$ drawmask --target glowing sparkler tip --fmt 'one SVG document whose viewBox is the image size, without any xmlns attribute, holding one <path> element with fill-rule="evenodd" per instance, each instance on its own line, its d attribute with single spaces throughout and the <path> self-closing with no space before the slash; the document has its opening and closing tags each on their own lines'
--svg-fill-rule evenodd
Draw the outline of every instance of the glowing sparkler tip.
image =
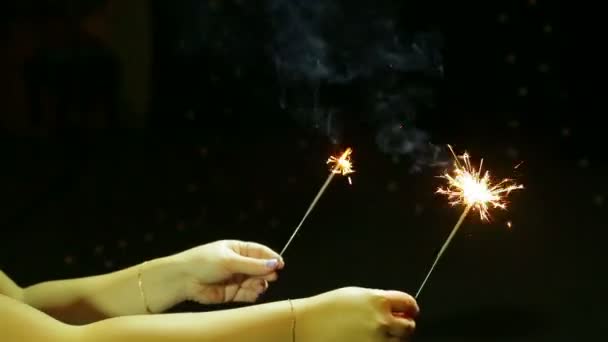
<svg viewBox="0 0 608 342">
<path fill-rule="evenodd" d="M 470 206 L 478 211 L 482 220 L 489 220 L 489 210 L 492 208 L 506 209 L 506 203 L 505 197 L 515 190 L 523 189 L 523 185 L 517 184 L 513 181 L 509 179 L 504 179 L 496 184 L 492 182 L 489 171 L 482 172 L 483 158 L 477 170 L 471 163 L 469 154 L 465 152 L 461 156 L 457 156 L 453 149 L 449 144 L 448 147 L 454 156 L 454 169 L 452 174 L 446 173 L 441 177 L 446 179 L 448 183 L 446 187 L 439 187 L 436 193 L 446 195 L 451 205 L 464 204 L 462 205 Z"/>
<path fill-rule="evenodd" d="M 353 151 L 351 148 L 347 148 L 339 157 L 332 156 L 328 159 L 327 164 L 333 165 L 331 171 L 332 173 L 339 174 L 346 176 L 355 172 L 352 164 L 351 155 Z M 352 184 L 351 178 L 349 176 L 349 183 Z"/>
</svg>

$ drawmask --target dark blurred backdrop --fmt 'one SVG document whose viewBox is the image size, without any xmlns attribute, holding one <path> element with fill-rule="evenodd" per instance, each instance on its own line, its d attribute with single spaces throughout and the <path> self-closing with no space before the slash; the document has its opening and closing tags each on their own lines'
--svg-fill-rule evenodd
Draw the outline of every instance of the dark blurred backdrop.
<svg viewBox="0 0 608 342">
<path fill-rule="evenodd" d="M 336 86 L 319 82 L 291 92 L 311 99 L 305 113 L 324 110 L 328 103 L 342 107 L 340 140 L 291 115 L 293 105 L 284 103 L 285 89 L 271 52 L 273 30 L 265 2 L 247 1 L 56 1 L 4 1 L 0 7 L 0 156 L 0 224 L 1 230 L 0 267 L 24 286 L 49 279 L 84 276 L 111 271 L 217 239 L 233 238 L 263 242 L 280 251 L 326 176 L 325 158 L 349 145 L 354 148 L 354 185 L 336 179 L 286 254 L 287 268 L 263 300 L 301 297 L 348 285 L 415 291 L 460 213 L 434 194 L 440 170 L 428 166 L 411 173 L 415 157 L 385 154 L 375 142 L 370 122 L 361 119 L 369 109 L 358 101 L 370 92 L 369 83 L 353 80 Z M 418 115 L 417 125 L 438 147 L 450 143 L 484 161 L 497 177 L 514 175 L 527 189 L 512 195 L 508 213 L 497 212 L 489 225 L 471 215 L 437 268 L 420 299 L 422 311 L 417 341 L 572 341 L 597 336 L 603 321 L 605 279 L 601 264 L 606 223 L 603 213 L 608 193 L 603 177 L 608 169 L 599 116 L 574 101 L 574 65 L 569 54 L 570 24 L 559 1 L 520 0 L 516 1 L 420 2 L 395 13 L 407 24 L 402 30 L 437 30 L 443 35 L 441 77 L 425 85 L 433 89 L 433 103 Z M 354 1 L 345 6 L 349 15 L 358 15 L 364 28 L 370 3 Z M 186 305 L 175 310 L 204 310 Z M 388 69 L 378 77 L 394 77 Z"/>
</svg>

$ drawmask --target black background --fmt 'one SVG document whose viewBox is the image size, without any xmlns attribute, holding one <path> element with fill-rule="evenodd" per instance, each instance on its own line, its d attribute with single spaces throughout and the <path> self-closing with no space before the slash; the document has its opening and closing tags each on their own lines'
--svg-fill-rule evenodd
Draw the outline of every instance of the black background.
<svg viewBox="0 0 608 342">
<path fill-rule="evenodd" d="M 433 192 L 440 183 L 437 169 L 410 174 L 410 160 L 383 155 L 367 134 L 350 134 L 338 145 L 331 144 L 325 136 L 300 125 L 278 106 L 279 90 L 271 59 L 263 48 L 268 36 L 262 18 L 232 2 L 214 3 L 213 22 L 200 25 L 198 6 L 186 1 L 176 4 L 158 1 L 152 7 L 154 38 L 151 105 L 145 129 L 116 125 L 104 130 L 68 130 L 33 136 L 4 128 L 1 146 L 1 268 L 24 286 L 44 280 L 82 276 L 107 272 L 217 239 L 232 238 L 262 242 L 280 251 L 326 176 L 325 158 L 348 145 L 354 147 L 355 174 L 353 187 L 339 177 L 331 186 L 286 254 L 287 267 L 263 301 L 299 297 L 349 285 L 416 291 L 434 257 L 460 213 Z M 417 19 L 437 25 L 445 36 L 445 77 L 438 85 L 436 107 L 419 122 L 437 144 L 453 144 L 459 151 L 466 150 L 483 161 L 498 176 L 515 176 L 527 189 L 512 194 L 508 213 L 495 213 L 492 223 L 482 223 L 471 214 L 432 276 L 419 301 L 422 310 L 417 337 L 419 341 L 505 341 L 580 340 L 596 335 L 601 325 L 605 283 L 601 263 L 606 223 L 603 213 L 607 192 L 604 176 L 607 168 L 600 118 L 574 101 L 574 64 L 568 52 L 570 26 L 558 1 L 532 1 L 443 3 L 427 2 Z M 113 114 L 112 87 L 119 88 L 119 69 L 111 62 L 104 62 L 108 70 L 88 65 L 86 77 L 71 76 L 79 87 L 97 94 L 107 92 L 106 112 Z M 232 28 L 230 36 L 207 33 L 210 41 L 225 39 L 233 44 L 229 55 L 216 54 L 196 35 L 216 22 Z M 16 10 L 5 22 L 12 23 L 24 15 Z M 185 306 L 176 310 L 201 310 L 200 306 Z"/>
</svg>

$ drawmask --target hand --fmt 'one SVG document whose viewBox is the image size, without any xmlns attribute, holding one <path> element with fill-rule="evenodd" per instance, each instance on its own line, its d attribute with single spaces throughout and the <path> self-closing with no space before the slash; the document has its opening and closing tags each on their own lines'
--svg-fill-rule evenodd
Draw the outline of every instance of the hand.
<svg viewBox="0 0 608 342">
<path fill-rule="evenodd" d="M 175 255 L 186 274 L 185 299 L 194 301 L 204 304 L 217 304 L 231 302 L 255 302 L 260 295 L 268 289 L 269 283 L 276 280 L 278 276 L 276 272 L 284 267 L 284 262 L 278 254 L 269 248 L 256 243 L 231 240 L 223 240 L 193 248 Z"/>
<path fill-rule="evenodd" d="M 350 287 L 329 292 L 307 299 L 296 307 L 296 339 L 303 341 L 328 342 L 342 341 L 357 342 L 389 342 L 406 341 L 415 329 L 415 318 L 420 311 L 414 298 L 403 292 L 375 290 L 354 287 Z"/>
</svg>

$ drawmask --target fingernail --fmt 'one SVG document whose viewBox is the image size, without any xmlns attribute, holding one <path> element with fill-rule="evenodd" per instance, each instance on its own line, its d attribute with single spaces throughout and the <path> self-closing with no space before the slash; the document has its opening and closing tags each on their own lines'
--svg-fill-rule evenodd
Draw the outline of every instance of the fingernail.
<svg viewBox="0 0 608 342">
<path fill-rule="evenodd" d="M 266 267 L 273 269 L 276 268 L 279 263 L 280 262 L 276 259 L 273 259 L 266 261 Z"/>
</svg>

